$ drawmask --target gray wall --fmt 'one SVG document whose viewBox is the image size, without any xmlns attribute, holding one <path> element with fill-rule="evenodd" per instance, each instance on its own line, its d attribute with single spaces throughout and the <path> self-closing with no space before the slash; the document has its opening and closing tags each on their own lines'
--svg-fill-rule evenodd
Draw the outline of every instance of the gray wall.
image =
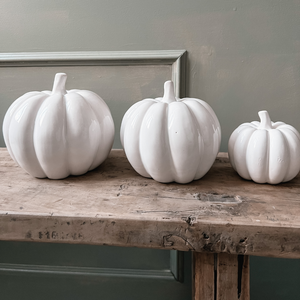
<svg viewBox="0 0 300 300">
<path fill-rule="evenodd" d="M 279 0 L 214 0 L 193 0 L 179 1 L 163 0 L 141 1 L 136 0 L 86 1 L 70 0 L 62 1 L 54 0 L 50 1 L 32 0 L 25 1 L 9 0 L 2 0 L 0 4 L 0 52 L 39 51 L 144 50 L 184 49 L 188 50 L 187 83 L 187 96 L 201 98 L 211 105 L 219 118 L 223 133 L 221 150 L 226 152 L 228 139 L 232 131 L 241 123 L 247 121 L 258 120 L 257 111 L 267 108 L 273 121 L 279 120 L 289 123 L 300 130 L 299 114 L 300 108 L 300 0 L 283 1 Z M 8 105 L 14 99 L 0 99 Z"/>
<path fill-rule="evenodd" d="M 124 50 L 159 50 L 186 49 L 188 53 L 187 76 L 187 96 L 200 98 L 208 102 L 216 112 L 222 127 L 222 151 L 226 151 L 230 134 L 241 122 L 258 120 L 257 111 L 267 108 L 273 121 L 281 120 L 292 125 L 300 131 L 300 0 L 187 0 L 183 1 L 159 0 L 144 1 L 132 0 L 88 1 L 68 0 L 62 1 L 22 0 L 1 0 L 0 5 L 0 52 L 82 51 L 101 50 L 115 51 Z M 253 258 L 251 268 L 255 277 L 251 289 L 254 299 L 265 299 L 263 292 L 267 293 L 264 278 L 260 279 L 261 270 L 267 270 L 268 288 L 274 295 L 273 299 L 298 299 L 297 284 L 297 273 L 281 272 L 288 264 L 283 260 L 279 263 L 265 259 Z M 14 99 L 0 98 L 1 116 Z M 290 285 L 286 286 L 278 284 L 287 278 Z M 12 94 L 18 87 L 11 86 Z M 292 274 L 283 277 L 279 274 Z M 6 87 L 2 84 L 1 89 Z"/>
</svg>

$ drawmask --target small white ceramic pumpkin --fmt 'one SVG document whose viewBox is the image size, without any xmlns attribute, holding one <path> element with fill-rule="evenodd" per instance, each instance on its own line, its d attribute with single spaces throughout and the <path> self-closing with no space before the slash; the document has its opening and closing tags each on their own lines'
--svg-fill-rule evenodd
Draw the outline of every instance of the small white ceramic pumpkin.
<svg viewBox="0 0 300 300">
<path fill-rule="evenodd" d="M 65 84 L 67 77 L 65 73 L 56 73 L 52 91 L 32 92 L 27 93 L 19 98 L 10 106 L 4 118 L 3 127 L 4 140 L 11 156 L 22 168 L 34 177 L 43 178 L 60 179 L 72 175 L 80 175 L 99 166 L 107 157 L 111 149 L 114 137 L 114 123 L 109 109 L 105 102 L 95 93 L 85 90 L 72 90 L 66 91 Z"/>
<path fill-rule="evenodd" d="M 165 183 L 175 181 L 179 183 L 186 183 L 200 178 L 205 175 L 212 165 L 216 157 L 219 150 L 221 138 L 221 130 L 219 122 L 212 108 L 205 102 L 201 100 L 193 98 L 187 98 L 179 99 L 174 97 L 174 87 L 172 81 L 166 81 L 164 87 L 164 95 L 162 98 L 150 99 L 145 99 L 134 104 L 125 114 L 122 121 L 120 135 L 122 144 L 128 159 L 135 170 L 141 175 L 145 177 L 151 177 L 157 181 Z"/>
<path fill-rule="evenodd" d="M 232 134 L 229 139 L 228 150 L 230 162 L 233 168 L 237 171 L 239 175 L 245 179 L 254 181 L 258 183 L 265 183 L 276 184 L 288 181 L 292 179 L 299 173 L 300 167 L 300 134 L 295 128 L 282 122 L 272 122 L 267 111 L 259 111 L 260 122 L 254 121 L 255 122 L 241 124 Z"/>
</svg>

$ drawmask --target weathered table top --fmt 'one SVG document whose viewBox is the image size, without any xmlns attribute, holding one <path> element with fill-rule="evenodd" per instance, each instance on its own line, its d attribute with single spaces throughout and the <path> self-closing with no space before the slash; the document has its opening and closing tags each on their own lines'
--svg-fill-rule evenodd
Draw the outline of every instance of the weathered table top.
<svg viewBox="0 0 300 300">
<path fill-rule="evenodd" d="M 162 184 L 140 176 L 132 169 L 122 150 L 113 150 L 107 160 L 95 170 L 78 177 L 72 176 L 62 180 L 37 179 L 30 176 L 13 162 L 5 148 L 0 148 L 0 240 L 82 243 L 104 245 L 148 247 L 166 249 L 189 250 L 200 252 L 225 252 L 235 254 L 240 254 L 300 258 L 300 175 L 290 182 L 274 186 L 266 184 L 259 184 L 241 179 L 231 167 L 225 154 L 220 154 L 210 171 L 200 180 L 184 185 L 174 183 Z"/>
</svg>

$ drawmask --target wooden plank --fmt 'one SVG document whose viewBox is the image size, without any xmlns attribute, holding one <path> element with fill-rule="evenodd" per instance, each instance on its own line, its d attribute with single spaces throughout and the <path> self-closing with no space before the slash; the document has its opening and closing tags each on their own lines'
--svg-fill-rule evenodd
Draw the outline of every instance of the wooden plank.
<svg viewBox="0 0 300 300">
<path fill-rule="evenodd" d="M 215 286 L 214 277 L 215 279 L 214 270 L 214 254 L 210 253 L 198 253 L 194 252 L 193 255 L 193 300 L 215 300 L 214 296 L 215 294 Z"/>
<path fill-rule="evenodd" d="M 131 246 L 213 253 L 221 253 L 300 258 L 300 175 L 290 182 L 274 186 L 266 184 L 259 184 L 241 179 L 231 167 L 225 154 L 220 155 L 211 169 L 202 179 L 183 185 L 174 183 L 162 184 L 140 176 L 132 169 L 122 150 L 113 150 L 107 160 L 97 169 L 81 176 L 72 176 L 62 180 L 36 179 L 27 174 L 13 162 L 5 149 L 0 149 L 0 240 L 38 241 L 49 242 L 80 243 L 103 245 Z"/>
<path fill-rule="evenodd" d="M 248 256 L 244 256 L 242 268 L 241 287 L 240 300 L 250 300 L 250 265 L 249 261 L 250 257 Z"/>
<path fill-rule="evenodd" d="M 238 260 L 237 255 L 232 255 L 225 253 L 218 254 L 217 271 L 217 285 L 216 289 L 217 293 L 217 300 L 238 300 Z"/>
<path fill-rule="evenodd" d="M 239 256 L 226 253 L 215 254 L 209 253 L 197 253 L 193 252 L 193 300 L 250 300 L 249 263 L 249 256 Z"/>
</svg>

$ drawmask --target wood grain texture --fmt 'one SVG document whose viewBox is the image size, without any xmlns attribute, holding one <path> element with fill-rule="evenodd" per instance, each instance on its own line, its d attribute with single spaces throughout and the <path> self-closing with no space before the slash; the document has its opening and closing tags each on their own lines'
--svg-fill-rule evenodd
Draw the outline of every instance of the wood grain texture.
<svg viewBox="0 0 300 300">
<path fill-rule="evenodd" d="M 132 169 L 122 150 L 113 150 L 107 160 L 95 170 L 78 177 L 72 176 L 62 180 L 36 179 L 27 174 L 13 162 L 5 149 L 0 150 L 0 240 L 55 242 L 144 247 L 213 253 L 226 253 L 281 257 L 300 258 L 300 175 L 290 182 L 274 186 L 246 181 L 239 177 L 231 167 L 225 154 L 220 155 L 211 169 L 202 179 L 183 185 L 174 183 L 162 184 L 140 176 Z"/>
<path fill-rule="evenodd" d="M 216 291 L 217 295 L 216 300 L 238 300 L 238 260 L 237 256 L 225 253 L 221 253 L 218 255 L 217 266 L 217 284 Z"/>
<path fill-rule="evenodd" d="M 215 254 L 209 253 L 201 253 L 193 252 L 193 300 L 249 300 L 250 298 L 249 263 L 249 256 L 235 255 L 224 253 Z"/>
<path fill-rule="evenodd" d="M 194 252 L 193 255 L 193 300 L 215 300 L 214 295 L 215 295 L 214 272 L 214 254 L 208 253 L 200 253 Z"/>
<path fill-rule="evenodd" d="M 250 257 L 248 256 L 244 256 L 242 271 L 241 286 L 241 291 L 239 300 L 250 300 Z"/>
</svg>

